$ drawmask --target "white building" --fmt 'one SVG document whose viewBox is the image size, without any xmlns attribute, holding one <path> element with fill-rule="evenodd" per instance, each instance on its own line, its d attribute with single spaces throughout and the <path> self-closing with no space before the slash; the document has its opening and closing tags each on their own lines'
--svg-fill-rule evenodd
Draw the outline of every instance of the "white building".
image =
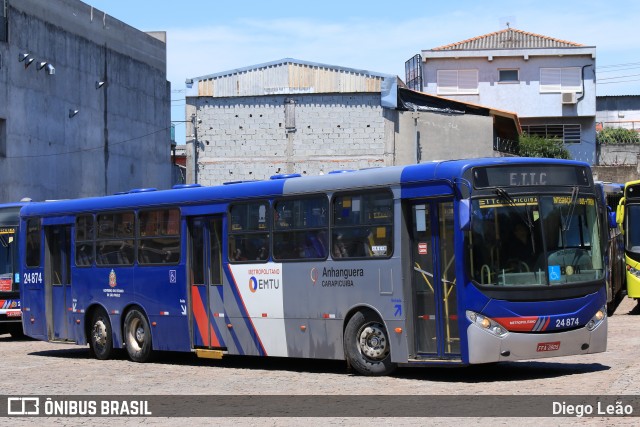
<svg viewBox="0 0 640 427">
<path fill-rule="evenodd" d="M 514 29 L 508 29 L 421 51 L 421 67 L 407 78 L 410 87 L 432 94 L 467 102 L 476 103 L 510 111 L 517 113 L 524 132 L 545 137 L 562 139 L 574 159 L 594 163 L 596 148 L 595 122 L 596 110 L 595 67 L 596 48 Z"/>
</svg>

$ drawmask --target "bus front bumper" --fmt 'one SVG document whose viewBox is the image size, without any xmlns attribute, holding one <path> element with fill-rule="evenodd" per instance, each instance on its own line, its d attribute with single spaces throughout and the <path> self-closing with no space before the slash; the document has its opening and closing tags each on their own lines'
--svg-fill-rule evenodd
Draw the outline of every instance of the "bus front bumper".
<svg viewBox="0 0 640 427">
<path fill-rule="evenodd" d="M 573 330 L 554 333 L 530 333 L 510 332 L 502 337 L 496 336 L 474 324 L 469 325 L 467 332 L 469 355 L 469 363 L 474 364 L 544 358 L 584 354 L 597 353 L 606 351 L 607 339 L 608 318 L 605 318 L 594 330 L 590 331 L 585 327 Z"/>
</svg>

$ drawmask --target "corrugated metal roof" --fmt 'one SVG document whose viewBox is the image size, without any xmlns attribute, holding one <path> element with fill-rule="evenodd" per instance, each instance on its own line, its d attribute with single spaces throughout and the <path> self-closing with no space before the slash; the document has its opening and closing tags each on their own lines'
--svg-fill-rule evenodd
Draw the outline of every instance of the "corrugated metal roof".
<svg viewBox="0 0 640 427">
<path fill-rule="evenodd" d="M 391 75 L 368 71 L 298 60 L 290 58 L 284 59 L 190 79 L 187 80 L 187 85 L 197 83 L 197 95 L 217 97 L 270 95 L 274 94 L 327 93 L 384 92 L 385 88 L 383 82 L 387 80 L 395 81 L 397 77 Z"/>
<path fill-rule="evenodd" d="M 484 50 L 507 49 L 551 48 L 582 47 L 585 45 L 541 35 L 511 28 L 476 37 L 431 49 L 433 51 L 456 50 Z"/>
</svg>

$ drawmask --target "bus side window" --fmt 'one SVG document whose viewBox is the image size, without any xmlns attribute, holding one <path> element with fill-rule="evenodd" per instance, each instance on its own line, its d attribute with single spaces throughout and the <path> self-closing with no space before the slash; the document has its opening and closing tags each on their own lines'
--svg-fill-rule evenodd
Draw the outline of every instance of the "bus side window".
<svg viewBox="0 0 640 427">
<path fill-rule="evenodd" d="M 299 198 L 293 198 L 274 201 L 273 215 L 274 219 L 273 228 L 273 239 L 274 243 L 273 258 L 280 261 L 314 260 L 325 259 L 328 255 L 328 200 L 325 194 Z"/>
<path fill-rule="evenodd" d="M 30 219 L 27 221 L 26 244 L 26 267 L 40 267 L 41 234 L 40 221 L 37 219 Z"/>
<path fill-rule="evenodd" d="M 181 256 L 180 241 L 180 210 L 175 208 L 140 211 L 138 215 L 139 224 L 138 253 L 138 264 L 145 265 L 175 264 L 179 262 Z"/>
<path fill-rule="evenodd" d="M 333 216 L 332 241 L 332 258 L 382 258 L 391 256 L 393 248 L 393 197 L 390 191 L 376 191 L 356 195 L 350 194 L 335 196 L 332 203 Z"/>
<path fill-rule="evenodd" d="M 269 218 L 270 206 L 268 201 L 259 201 L 248 203 L 240 203 L 231 205 L 229 212 L 229 221 L 230 227 L 228 241 L 228 257 L 230 262 L 247 262 L 264 261 L 268 260 L 269 256 L 270 243 L 269 238 Z"/>
</svg>

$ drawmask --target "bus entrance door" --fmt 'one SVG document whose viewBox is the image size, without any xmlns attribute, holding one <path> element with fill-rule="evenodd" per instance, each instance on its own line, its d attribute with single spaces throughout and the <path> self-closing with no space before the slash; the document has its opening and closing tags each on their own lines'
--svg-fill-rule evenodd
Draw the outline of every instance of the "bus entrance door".
<svg viewBox="0 0 640 427">
<path fill-rule="evenodd" d="M 223 332 L 226 328 L 223 299 L 222 262 L 222 216 L 209 216 L 205 217 L 197 217 L 189 219 L 190 247 L 189 253 L 190 281 L 190 315 L 193 345 L 197 349 L 221 349 L 225 347 Z"/>
<path fill-rule="evenodd" d="M 457 299 L 455 277 L 453 204 L 450 200 L 443 202 L 420 202 L 412 205 L 412 230 L 411 237 L 413 278 L 412 282 L 413 296 L 413 316 L 415 327 L 415 354 L 417 358 L 458 359 L 460 354 L 460 343 L 457 322 Z"/>
<path fill-rule="evenodd" d="M 69 334 L 70 330 L 69 325 L 70 318 L 69 314 L 73 308 L 71 290 L 70 260 L 71 256 L 71 225 L 53 225 L 45 227 L 46 246 L 45 251 L 45 282 L 47 311 L 48 339 L 52 341 L 73 341 Z"/>
</svg>

